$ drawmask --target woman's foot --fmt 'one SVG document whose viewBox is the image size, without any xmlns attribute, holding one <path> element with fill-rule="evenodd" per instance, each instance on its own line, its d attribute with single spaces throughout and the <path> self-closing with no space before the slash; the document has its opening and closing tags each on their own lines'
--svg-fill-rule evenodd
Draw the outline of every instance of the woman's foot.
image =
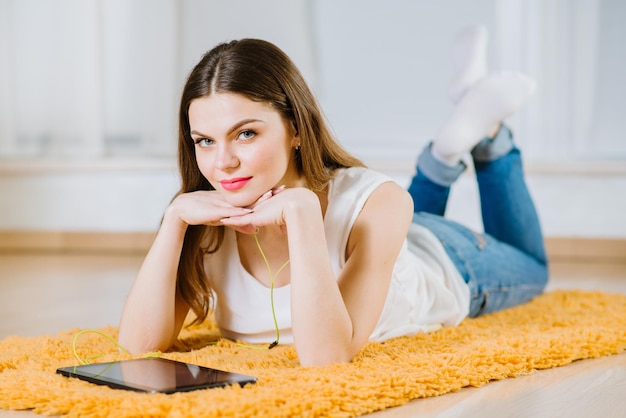
<svg viewBox="0 0 626 418">
<path fill-rule="evenodd" d="M 453 76 L 448 89 L 448 95 L 454 103 L 457 103 L 460 99 L 470 88 L 487 75 L 487 28 L 483 25 L 471 25 L 462 29 L 456 35 L 451 50 L 451 56 L 453 67 Z"/>
<path fill-rule="evenodd" d="M 434 157 L 451 166 L 457 165 L 462 157 L 484 138 L 497 131 L 501 122 L 522 108 L 532 95 L 535 89 L 535 82 L 525 74 L 514 72 L 500 72 L 488 75 L 477 82 L 460 98 L 453 112 L 433 142 L 431 150 Z"/>
</svg>

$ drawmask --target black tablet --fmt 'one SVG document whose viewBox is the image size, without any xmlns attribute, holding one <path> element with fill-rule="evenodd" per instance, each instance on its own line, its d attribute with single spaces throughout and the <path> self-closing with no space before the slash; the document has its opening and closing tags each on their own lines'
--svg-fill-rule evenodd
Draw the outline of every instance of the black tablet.
<svg viewBox="0 0 626 418">
<path fill-rule="evenodd" d="M 257 382 L 255 377 L 195 365 L 161 358 L 146 358 L 113 362 L 65 367 L 57 369 L 57 373 L 70 377 L 75 377 L 93 383 L 109 386 L 113 388 L 155 393 L 169 393 L 219 387 L 235 384 L 243 385 Z"/>
</svg>

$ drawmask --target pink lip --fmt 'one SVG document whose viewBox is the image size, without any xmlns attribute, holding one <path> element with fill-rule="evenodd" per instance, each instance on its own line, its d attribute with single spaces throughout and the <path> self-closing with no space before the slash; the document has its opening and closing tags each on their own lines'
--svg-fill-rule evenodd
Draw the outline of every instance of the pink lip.
<svg viewBox="0 0 626 418">
<path fill-rule="evenodd" d="M 245 177 L 243 178 L 234 178 L 222 180 L 221 179 L 220 183 L 225 190 L 232 191 L 240 189 L 244 187 L 252 178 L 253 177 Z"/>
</svg>

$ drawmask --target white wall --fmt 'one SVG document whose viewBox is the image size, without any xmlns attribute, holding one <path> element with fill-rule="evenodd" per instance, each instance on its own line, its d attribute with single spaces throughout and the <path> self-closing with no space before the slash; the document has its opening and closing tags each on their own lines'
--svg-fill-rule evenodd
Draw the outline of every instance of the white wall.
<svg viewBox="0 0 626 418">
<path fill-rule="evenodd" d="M 41 171 L 12 170 L 14 174 L 0 173 L 0 190 L 2 194 L 0 201 L 0 230 L 40 230 L 149 232 L 156 231 L 163 211 L 178 188 L 179 182 L 174 164 L 148 164 L 141 167 L 125 165 L 78 168 L 48 167 Z M 626 170 L 615 170 L 613 174 L 598 175 L 574 168 L 565 172 L 529 167 L 528 184 L 538 209 L 546 235 L 556 237 L 589 237 L 626 238 L 626 223 L 623 219 L 626 212 Z M 447 215 L 476 229 L 481 229 L 477 188 L 470 171 L 459 180 L 452 191 Z M 376 167 L 392 176 L 402 185 L 407 185 L 411 175 L 408 167 L 395 168 L 384 165 Z"/>
<path fill-rule="evenodd" d="M 470 23 L 483 23 L 494 33 L 495 2 L 491 0 L 463 1 L 393 1 L 382 3 L 376 0 L 354 1 L 316 1 L 316 41 L 320 82 L 318 93 L 321 103 L 339 138 L 345 145 L 366 160 L 381 159 L 405 162 L 414 160 L 418 149 L 434 135 L 452 106 L 446 94 L 447 83 L 452 73 L 449 53 L 452 40 L 457 30 Z M 489 58 L 492 69 L 497 61 L 497 52 L 491 43 Z"/>
<path fill-rule="evenodd" d="M 189 17 L 199 32 L 183 26 L 181 37 L 185 39 L 179 84 L 199 55 L 219 41 L 245 36 L 259 36 L 277 43 L 293 57 L 313 87 L 336 134 L 343 144 L 371 165 L 394 176 L 402 184 L 407 184 L 418 150 L 429 140 L 452 107 L 444 94 L 450 73 L 448 51 L 454 32 L 466 23 L 485 22 L 494 38 L 507 30 L 501 26 L 517 8 L 523 11 L 522 22 L 531 22 L 544 12 L 551 17 L 558 12 L 543 10 L 554 4 L 568 4 L 554 0 L 479 0 L 468 2 L 461 0 L 427 1 L 327 0 L 286 2 L 274 1 L 266 7 L 256 7 L 257 2 L 188 2 L 202 12 Z M 179 186 L 174 158 L 111 160 L 94 158 L 42 162 L 0 160 L 0 230 L 154 231 L 169 200 Z M 626 223 L 621 219 L 626 210 L 626 171 L 623 138 L 615 114 L 594 131 L 599 136 L 568 154 L 566 139 L 542 153 L 542 138 L 524 136 L 529 132 L 550 133 L 550 120 L 542 119 L 538 130 L 526 129 L 529 116 L 549 114 L 553 98 L 540 93 L 523 114 L 509 122 L 522 133 L 516 138 L 522 149 L 528 151 L 529 183 L 548 236 L 626 237 Z M 590 1 L 570 4 L 599 4 L 600 15 L 614 23 L 603 21 L 604 30 L 598 34 L 604 55 L 598 55 L 600 83 L 594 97 L 599 109 L 626 114 L 626 108 L 617 93 L 623 84 L 624 55 L 610 52 L 619 49 L 626 30 L 619 31 L 619 16 L 626 18 L 626 10 L 618 0 Z M 516 43 L 498 40 L 489 43 L 490 66 L 495 69 L 508 62 L 518 69 L 540 71 L 538 78 L 548 75 L 574 80 L 573 75 L 561 75 L 551 66 L 546 73 L 532 58 L 547 53 L 543 50 L 517 55 L 505 47 Z M 469 172 L 453 190 L 449 215 L 480 229 L 476 186 Z M 569 114 L 558 120 L 576 126 L 575 114 Z"/>
<path fill-rule="evenodd" d="M 155 231 L 158 227 L 163 211 L 179 187 L 175 164 L 147 164 L 142 167 L 135 164 L 117 164 L 96 166 L 48 166 L 25 171 L 21 169 L 13 170 L 12 174 L 0 174 L 0 190 L 2 194 L 0 201 L 0 230 L 100 231 L 125 231 L 132 232 Z"/>
</svg>

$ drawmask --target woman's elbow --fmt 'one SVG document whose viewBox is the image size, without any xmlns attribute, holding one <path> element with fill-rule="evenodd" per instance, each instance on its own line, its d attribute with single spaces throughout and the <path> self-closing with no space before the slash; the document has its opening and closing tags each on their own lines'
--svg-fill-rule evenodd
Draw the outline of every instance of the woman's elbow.
<svg viewBox="0 0 626 418">
<path fill-rule="evenodd" d="M 299 358 L 301 366 L 313 366 L 318 367 L 352 362 L 352 360 L 360 350 L 351 349 L 351 348 L 344 349 L 340 348 L 324 347 L 324 348 L 313 350 L 308 353 L 299 354 Z"/>
<path fill-rule="evenodd" d="M 118 343 L 121 349 L 132 355 L 137 355 L 152 352 L 164 352 L 170 349 L 174 342 L 175 341 L 168 340 L 161 338 L 156 338 L 153 336 L 142 336 L 135 334 L 130 335 L 121 331 L 118 339 Z"/>
</svg>

